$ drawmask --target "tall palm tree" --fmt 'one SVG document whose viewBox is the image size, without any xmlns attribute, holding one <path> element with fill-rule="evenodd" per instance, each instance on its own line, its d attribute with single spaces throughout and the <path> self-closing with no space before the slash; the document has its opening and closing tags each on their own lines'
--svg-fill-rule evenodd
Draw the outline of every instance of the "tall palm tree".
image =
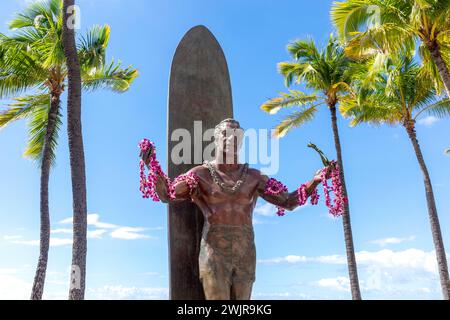
<svg viewBox="0 0 450 320">
<path fill-rule="evenodd" d="M 315 90 L 315 93 L 309 94 L 296 90 L 291 90 L 265 102 L 261 107 L 265 111 L 271 114 L 275 114 L 282 108 L 293 106 L 297 106 L 301 109 L 290 114 L 276 127 L 275 135 L 279 137 L 283 136 L 290 130 L 312 120 L 319 106 L 326 105 L 330 111 L 332 128 L 338 163 L 340 167 L 343 190 L 348 200 L 345 181 L 341 145 L 338 128 L 336 110 L 341 96 L 349 94 L 351 79 L 350 66 L 351 62 L 334 38 L 331 35 L 327 46 L 320 51 L 312 40 L 299 40 L 289 44 L 287 48 L 295 61 L 289 62 L 281 62 L 278 66 L 280 72 L 285 78 L 287 86 L 290 87 L 295 79 L 297 84 L 304 83 L 306 87 Z M 356 300 L 361 299 L 350 218 L 349 204 L 347 200 L 343 214 L 343 224 L 352 298 Z"/>
<path fill-rule="evenodd" d="M 31 299 L 42 299 L 48 256 L 50 233 L 49 202 L 48 186 L 50 170 L 55 160 L 55 153 L 62 116 L 60 104 L 60 98 L 65 89 L 67 80 L 67 67 L 61 41 L 62 27 L 62 0 L 34 1 L 10 22 L 9 26 L 13 34 L 9 36 L 0 33 L 0 99 L 6 98 L 14 100 L 0 112 L 0 128 L 20 119 L 29 119 L 29 140 L 24 155 L 39 163 L 41 174 L 40 197 L 40 253 L 31 295 Z M 131 67 L 124 69 L 114 61 L 106 63 L 105 54 L 109 39 L 110 27 L 106 26 L 94 26 L 78 43 L 78 55 L 80 60 L 83 89 L 90 91 L 101 88 L 110 89 L 116 92 L 125 92 L 139 73 Z"/>
<path fill-rule="evenodd" d="M 341 112 L 346 116 L 352 118 L 351 125 L 356 125 L 363 122 L 376 123 L 376 124 L 385 123 L 391 125 L 402 125 L 405 129 L 411 142 L 421 170 L 422 171 L 429 217 L 437 259 L 440 279 L 444 299 L 448 300 L 450 296 L 450 284 L 446 256 L 435 201 L 432 185 L 428 170 L 417 138 L 415 125 L 417 118 L 424 114 L 440 117 L 450 116 L 450 102 L 449 98 L 441 99 L 437 96 L 432 80 L 423 75 L 423 68 L 406 55 L 402 56 L 395 56 L 388 59 L 384 70 L 378 72 L 374 83 L 361 86 L 358 90 L 357 100 L 350 96 L 345 97 L 341 103 Z M 367 73 L 360 73 L 360 78 L 367 78 Z M 370 70 L 371 66 L 365 69 Z"/>
<path fill-rule="evenodd" d="M 75 37 L 75 25 L 71 24 L 71 20 L 76 20 L 70 15 L 77 14 L 69 8 L 74 8 L 75 0 L 64 0 L 63 5 L 63 14 L 62 43 L 66 59 L 68 83 L 68 100 L 67 104 L 68 120 L 68 134 L 70 158 L 73 201 L 73 235 L 72 266 L 69 296 L 69 300 L 84 300 L 86 269 L 87 241 L 87 213 L 86 182 L 85 163 L 81 119 L 81 85 L 82 81 L 81 76 L 80 63 L 77 52 Z"/>
<path fill-rule="evenodd" d="M 416 40 L 420 42 L 419 52 L 424 63 L 425 68 L 432 76 L 438 89 L 442 86 L 441 79 L 449 98 L 450 96 L 450 74 L 449 70 L 450 60 L 450 0 L 349 0 L 340 2 L 334 2 L 331 12 L 331 18 L 339 33 L 348 43 L 348 53 L 363 55 L 371 52 L 396 53 L 400 47 L 407 48 L 413 51 Z"/>
</svg>

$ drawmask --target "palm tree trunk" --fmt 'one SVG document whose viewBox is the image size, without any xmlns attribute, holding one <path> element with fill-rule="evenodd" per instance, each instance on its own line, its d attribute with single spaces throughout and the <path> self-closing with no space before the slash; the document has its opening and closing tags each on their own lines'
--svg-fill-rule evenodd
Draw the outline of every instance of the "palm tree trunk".
<svg viewBox="0 0 450 320">
<path fill-rule="evenodd" d="M 442 80 L 447 93 L 447 95 L 450 99 L 450 73 L 448 68 L 442 56 L 438 42 L 435 40 L 431 41 L 426 42 L 426 45 L 431 54 L 431 56 L 433 60 L 437 67 L 437 68 Z"/>
<path fill-rule="evenodd" d="M 73 241 L 71 278 L 69 296 L 69 300 L 84 300 L 86 269 L 87 241 L 87 212 L 85 162 L 82 132 L 81 115 L 81 83 L 80 66 L 76 50 L 74 26 L 68 24 L 71 18 L 69 8 L 74 5 L 74 0 L 64 0 L 63 11 L 63 24 L 62 41 L 66 58 L 66 62 L 68 71 L 68 130 L 69 144 L 73 201 Z"/>
<path fill-rule="evenodd" d="M 49 205 L 49 194 L 48 190 L 51 162 L 51 145 L 52 137 L 55 133 L 60 104 L 60 93 L 51 93 L 51 103 L 49 111 L 43 150 L 41 168 L 40 193 L 40 251 L 38 263 L 33 284 L 31 295 L 31 300 L 41 300 L 43 295 L 48 258 L 49 245 L 50 241 L 50 228 Z"/>
<path fill-rule="evenodd" d="M 351 291 L 353 300 L 361 300 L 361 296 L 359 284 L 356 260 L 355 256 L 352 232 L 350 217 L 349 205 L 347 191 L 344 176 L 344 169 L 342 157 L 341 145 L 337 123 L 336 108 L 335 103 L 329 105 L 334 139 L 338 165 L 339 165 L 342 184 L 344 195 L 347 199 L 347 201 L 344 206 L 344 211 L 342 215 L 343 219 L 343 225 L 345 240 L 347 259 L 350 283 Z"/>
<path fill-rule="evenodd" d="M 446 255 L 437 211 L 430 176 L 422 154 L 420 146 L 417 139 L 415 128 L 414 121 L 411 121 L 405 125 L 407 132 L 412 144 L 423 175 L 429 217 L 436 254 L 440 279 L 444 300 L 450 300 L 450 285 L 448 269 Z"/>
</svg>

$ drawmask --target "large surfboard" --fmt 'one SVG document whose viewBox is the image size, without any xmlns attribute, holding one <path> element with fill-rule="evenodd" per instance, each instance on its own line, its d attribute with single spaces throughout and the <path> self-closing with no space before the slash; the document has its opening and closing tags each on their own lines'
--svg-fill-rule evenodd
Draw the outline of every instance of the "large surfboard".
<svg viewBox="0 0 450 320">
<path fill-rule="evenodd" d="M 173 178 L 208 159 L 203 159 L 202 149 L 194 155 L 194 121 L 202 121 L 203 133 L 206 129 L 213 128 L 222 120 L 233 116 L 231 87 L 228 69 L 224 54 L 218 42 L 211 32 L 205 26 L 196 26 L 187 32 L 177 47 L 172 63 L 170 75 L 168 107 L 168 175 Z M 169 269 L 170 284 L 169 289 L 170 299 L 178 300 L 183 299 L 204 299 L 203 289 L 199 279 L 198 257 L 203 223 L 203 217 L 197 206 L 189 201 L 168 205 Z M 190 163 L 175 164 L 171 156 L 173 147 L 180 142 L 171 140 L 173 131 L 180 128 L 188 129 L 192 138 Z M 209 142 L 202 142 L 203 150 Z"/>
</svg>

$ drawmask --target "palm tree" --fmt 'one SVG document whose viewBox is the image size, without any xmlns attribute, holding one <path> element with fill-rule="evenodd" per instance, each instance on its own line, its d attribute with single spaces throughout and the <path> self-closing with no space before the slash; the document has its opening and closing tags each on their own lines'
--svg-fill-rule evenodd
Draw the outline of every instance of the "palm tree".
<svg viewBox="0 0 450 320">
<path fill-rule="evenodd" d="M 0 112 L 0 128 L 20 119 L 29 119 L 29 140 L 24 155 L 38 162 L 41 172 L 40 199 L 40 253 L 31 295 L 31 299 L 42 299 L 48 256 L 50 234 L 49 201 L 48 187 L 50 170 L 55 161 L 55 153 L 62 116 L 60 104 L 60 96 L 65 91 L 67 76 L 67 67 L 61 41 L 62 25 L 62 0 L 46 0 L 32 3 L 8 24 L 13 34 L 9 36 L 0 33 L 0 99 L 6 98 L 14 100 Z M 78 54 L 81 66 L 81 75 L 84 89 L 90 91 L 101 88 L 110 89 L 116 92 L 125 92 L 139 73 L 130 67 L 122 69 L 118 63 L 105 61 L 105 53 L 108 43 L 110 31 L 109 25 L 93 27 L 78 43 Z"/>
<path fill-rule="evenodd" d="M 309 94 L 296 90 L 291 90 L 265 102 L 261 107 L 265 111 L 271 114 L 275 114 L 282 108 L 293 106 L 297 106 L 301 109 L 290 114 L 276 127 L 275 133 L 276 137 L 282 137 L 290 130 L 312 120 L 319 105 L 326 105 L 330 111 L 332 128 L 338 163 L 340 167 L 343 190 L 348 200 L 344 174 L 341 145 L 337 121 L 336 108 L 342 95 L 348 94 L 350 88 L 351 74 L 349 69 L 351 62 L 334 38 L 330 36 L 329 42 L 323 50 L 319 51 L 312 40 L 299 40 L 289 44 L 287 48 L 294 60 L 293 62 L 281 62 L 278 66 L 280 72 L 285 78 L 286 84 L 289 88 L 295 79 L 297 84 L 304 82 L 307 88 L 314 89 L 315 93 Z M 361 299 L 350 218 L 349 203 L 347 202 L 344 209 L 343 218 L 343 224 L 352 298 L 357 300 Z"/>
<path fill-rule="evenodd" d="M 444 299 L 448 300 L 450 296 L 450 284 L 446 256 L 430 176 L 417 138 L 415 126 L 416 121 L 421 115 L 426 114 L 438 117 L 450 116 L 450 102 L 448 98 L 440 100 L 436 93 L 432 80 L 424 75 L 423 67 L 414 62 L 411 57 L 405 56 L 395 56 L 388 59 L 384 70 L 378 73 L 373 84 L 360 86 L 356 100 L 349 95 L 341 101 L 341 112 L 346 116 L 352 118 L 351 125 L 356 125 L 363 122 L 379 124 L 384 123 L 391 125 L 402 125 L 405 129 L 411 142 L 423 176 L 428 211 L 437 259 L 440 278 Z M 367 78 L 366 73 L 361 73 L 362 78 Z M 371 69 L 370 65 L 367 70 Z"/>
<path fill-rule="evenodd" d="M 419 52 L 427 72 L 431 74 L 439 91 L 442 86 L 441 79 L 449 98 L 450 96 L 450 74 L 449 70 L 450 58 L 450 0 L 349 0 L 340 2 L 334 2 L 331 12 L 331 18 L 339 33 L 348 43 L 348 53 L 360 55 L 376 52 L 395 54 L 401 48 L 413 50 L 417 39 L 420 43 Z"/>
<path fill-rule="evenodd" d="M 63 5 L 63 14 L 62 43 L 66 59 L 68 83 L 68 101 L 67 105 L 68 119 L 68 134 L 71 170 L 73 202 L 73 240 L 72 259 L 71 284 L 69 294 L 69 300 L 84 300 L 86 269 L 87 241 L 87 210 L 86 187 L 85 161 L 82 132 L 81 119 L 81 75 L 80 64 L 77 52 L 74 29 L 76 25 L 70 25 L 71 14 L 77 14 L 69 9 L 75 5 L 75 0 L 64 0 Z"/>
</svg>

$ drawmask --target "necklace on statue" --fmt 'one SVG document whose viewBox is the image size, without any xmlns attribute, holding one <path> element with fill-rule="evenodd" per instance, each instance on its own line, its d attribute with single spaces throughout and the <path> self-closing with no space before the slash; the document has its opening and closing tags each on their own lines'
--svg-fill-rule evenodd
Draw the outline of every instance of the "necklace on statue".
<svg viewBox="0 0 450 320">
<path fill-rule="evenodd" d="M 225 192 L 232 194 L 239 190 L 242 185 L 245 181 L 247 176 L 248 168 L 248 164 L 246 163 L 243 168 L 239 179 L 231 186 L 225 183 L 221 176 L 218 173 L 216 169 L 212 163 L 208 161 L 205 161 L 204 164 L 209 170 L 209 171 L 214 182 L 215 183 Z"/>
</svg>

